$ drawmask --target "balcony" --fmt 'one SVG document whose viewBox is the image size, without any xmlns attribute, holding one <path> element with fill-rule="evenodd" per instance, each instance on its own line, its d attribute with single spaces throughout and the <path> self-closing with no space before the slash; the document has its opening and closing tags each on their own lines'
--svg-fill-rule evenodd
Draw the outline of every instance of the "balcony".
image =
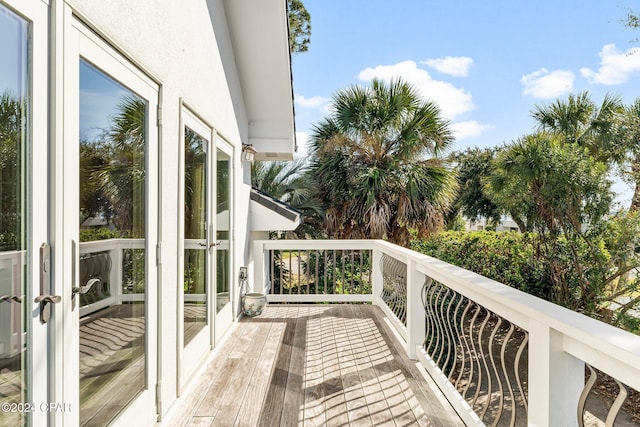
<svg viewBox="0 0 640 427">
<path fill-rule="evenodd" d="M 272 419 L 308 425 L 383 424 L 388 421 L 407 425 L 433 423 L 445 425 L 640 425 L 637 414 L 640 384 L 640 337 L 526 294 L 463 269 L 383 241 L 296 241 L 255 241 L 254 246 L 254 291 L 267 291 L 270 304 L 262 316 L 242 319 L 201 370 L 202 376 L 181 397 L 162 424 L 211 425 L 233 419 L 237 425 L 271 424 Z M 82 296 L 81 311 L 85 319 L 80 337 L 93 335 L 90 321 L 104 321 L 91 313 L 102 313 L 105 307 L 134 306 L 144 296 L 136 286 L 137 264 L 144 256 L 142 243 L 134 239 L 115 239 L 80 244 L 81 284 L 89 287 Z M 138 315 L 119 313 L 131 323 L 131 335 L 121 347 L 111 349 L 115 357 L 141 340 Z M 138 373 L 135 353 L 120 368 L 129 377 Z M 14 266 L 23 263 L 20 252 L 3 258 L 3 263 Z M 92 358 L 91 346 L 85 345 L 87 361 Z M 99 333 L 100 339 L 114 340 Z"/>
<path fill-rule="evenodd" d="M 282 425 L 327 425 L 403 423 L 407 416 L 407 425 L 434 423 L 444 425 L 589 425 L 638 425 L 640 421 L 633 413 L 640 387 L 640 337 L 542 300 L 473 273 L 383 241 L 326 241 L 258 241 L 254 243 L 255 283 L 264 284 L 270 304 L 261 317 L 242 319 L 230 339 L 217 351 L 203 377 L 179 407 L 173 409 L 170 420 L 183 420 L 183 425 L 214 425 L 234 421 L 236 425 L 268 425 L 267 420 L 280 420 Z M 222 365 L 222 377 L 213 377 Z"/>
</svg>

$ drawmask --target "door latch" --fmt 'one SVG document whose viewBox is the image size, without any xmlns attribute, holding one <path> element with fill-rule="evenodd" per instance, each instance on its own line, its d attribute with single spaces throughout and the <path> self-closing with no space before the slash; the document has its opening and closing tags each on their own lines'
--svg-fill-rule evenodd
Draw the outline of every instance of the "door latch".
<svg viewBox="0 0 640 427">
<path fill-rule="evenodd" d="M 41 246 L 39 251 L 40 257 L 40 295 L 34 299 L 34 303 L 39 303 L 40 318 L 40 322 L 44 324 L 49 321 L 51 314 L 51 308 L 50 304 L 56 304 L 61 302 L 61 297 L 51 295 L 50 282 L 50 257 L 51 249 L 49 244 L 45 242 Z"/>
</svg>

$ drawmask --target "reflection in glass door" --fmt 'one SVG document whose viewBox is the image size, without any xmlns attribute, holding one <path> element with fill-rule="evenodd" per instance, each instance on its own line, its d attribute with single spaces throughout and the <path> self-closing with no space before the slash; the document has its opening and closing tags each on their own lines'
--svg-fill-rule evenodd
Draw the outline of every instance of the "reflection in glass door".
<svg viewBox="0 0 640 427">
<path fill-rule="evenodd" d="M 183 333 L 185 347 L 207 324 L 207 281 L 208 273 L 207 269 L 208 261 L 207 226 L 208 222 L 207 195 L 207 159 L 206 150 L 207 140 L 186 126 L 185 129 L 184 209 L 184 312 Z"/>
<path fill-rule="evenodd" d="M 231 275 L 231 261 L 230 256 L 232 205 L 231 195 L 232 175 L 230 154 L 218 148 L 216 162 L 216 313 L 215 326 L 216 340 L 223 335 L 230 324 L 233 316 L 230 301 Z M 227 147 L 222 142 L 218 141 L 218 146 Z"/>
<path fill-rule="evenodd" d="M 146 305 L 145 248 L 146 226 L 145 184 L 147 175 L 145 157 L 148 102 L 85 60 L 80 60 L 79 194 L 79 281 L 78 286 L 80 317 L 79 331 L 80 425 L 105 426 L 146 388 Z"/>
<path fill-rule="evenodd" d="M 29 349 L 26 344 L 27 329 L 25 308 L 27 304 L 26 278 L 27 246 L 27 223 L 29 216 L 26 194 L 27 177 L 30 172 L 27 160 L 28 124 L 27 112 L 30 107 L 28 101 L 27 49 L 29 24 L 21 18 L 0 4 L 0 39 L 2 43 L 0 50 L 0 143 L 0 405 L 28 402 L 32 398 L 27 393 L 26 387 L 27 381 L 26 366 Z M 26 424 L 26 413 L 18 411 L 0 411 L 0 426 L 21 426 Z"/>
</svg>

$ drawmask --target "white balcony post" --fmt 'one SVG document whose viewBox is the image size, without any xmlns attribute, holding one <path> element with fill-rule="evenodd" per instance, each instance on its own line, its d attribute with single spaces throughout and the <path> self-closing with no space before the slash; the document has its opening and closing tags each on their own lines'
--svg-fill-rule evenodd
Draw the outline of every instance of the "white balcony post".
<svg viewBox="0 0 640 427">
<path fill-rule="evenodd" d="M 577 409 L 580 394 L 584 386 L 584 362 L 563 351 L 562 334 L 542 323 L 530 319 L 529 328 L 528 363 L 529 367 L 528 410 L 528 425 L 544 427 L 549 426 L 577 426 Z"/>
<path fill-rule="evenodd" d="M 263 241 L 254 241 L 254 254 L 253 258 L 254 262 L 253 267 L 253 284 L 251 284 L 251 274 L 249 278 L 249 285 L 253 292 L 264 293 L 265 291 L 266 278 L 265 266 L 267 265 L 266 258 L 268 255 L 265 250 Z"/>
<path fill-rule="evenodd" d="M 372 284 L 372 301 L 374 305 L 377 305 L 383 289 L 383 278 L 381 266 L 382 253 L 374 244 L 374 248 L 372 250 L 372 267 L 371 265 L 372 272 L 371 276 Z"/>
<path fill-rule="evenodd" d="M 422 345 L 424 341 L 426 332 L 425 319 L 425 313 L 421 295 L 426 276 L 416 270 L 416 262 L 413 260 L 406 260 L 407 270 L 407 326 L 407 353 L 409 358 L 417 361 L 417 347 Z"/>
<path fill-rule="evenodd" d="M 116 240 L 115 248 L 109 250 L 109 256 L 111 259 L 110 286 L 111 296 L 115 298 L 117 304 L 121 304 L 122 302 L 123 274 L 123 249 L 121 246 L 121 239 Z"/>
</svg>

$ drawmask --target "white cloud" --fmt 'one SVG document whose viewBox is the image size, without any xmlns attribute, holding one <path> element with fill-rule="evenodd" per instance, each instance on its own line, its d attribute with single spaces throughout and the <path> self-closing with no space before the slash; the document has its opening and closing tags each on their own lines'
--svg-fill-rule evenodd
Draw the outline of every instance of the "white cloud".
<svg viewBox="0 0 640 427">
<path fill-rule="evenodd" d="M 315 109 L 326 111 L 329 105 L 330 99 L 325 97 L 319 96 L 314 96 L 310 98 L 307 98 L 300 94 L 296 94 L 294 98 L 295 104 L 302 108 Z"/>
<path fill-rule="evenodd" d="M 572 92 L 575 77 L 574 73 L 568 70 L 555 70 L 550 72 L 547 68 L 542 69 L 526 75 L 521 78 L 521 82 L 524 86 L 523 94 L 531 96 L 535 98 L 550 99 Z"/>
<path fill-rule="evenodd" d="M 448 119 L 452 119 L 473 109 L 474 107 L 471 94 L 460 88 L 455 87 L 452 83 L 432 79 L 427 71 L 418 67 L 415 61 L 410 60 L 391 65 L 380 65 L 374 68 L 366 68 L 359 73 L 358 78 L 363 81 L 368 82 L 375 78 L 387 81 L 399 77 L 416 88 L 425 99 L 435 102 L 440 106 L 443 116 Z"/>
<path fill-rule="evenodd" d="M 483 131 L 494 128 L 493 126 L 488 124 L 482 124 L 475 121 L 466 121 L 462 122 L 453 123 L 451 127 L 455 136 L 457 140 L 479 136 Z"/>
<path fill-rule="evenodd" d="M 601 59 L 598 71 L 594 71 L 589 68 L 581 68 L 580 72 L 590 83 L 594 83 L 606 85 L 615 85 L 625 83 L 629 78 L 631 74 L 640 72 L 640 55 L 634 47 L 624 52 L 619 52 L 614 44 L 606 44 L 599 53 Z"/>
<path fill-rule="evenodd" d="M 296 140 L 298 147 L 298 149 L 294 156 L 297 158 L 304 158 L 308 157 L 309 153 L 309 138 L 310 136 L 308 132 L 296 132 Z"/>
<path fill-rule="evenodd" d="M 468 76 L 469 70 L 474 61 L 469 57 L 455 57 L 447 56 L 443 58 L 430 58 L 420 63 L 422 63 L 431 67 L 444 74 L 448 74 L 454 76 L 464 77 Z"/>
</svg>

